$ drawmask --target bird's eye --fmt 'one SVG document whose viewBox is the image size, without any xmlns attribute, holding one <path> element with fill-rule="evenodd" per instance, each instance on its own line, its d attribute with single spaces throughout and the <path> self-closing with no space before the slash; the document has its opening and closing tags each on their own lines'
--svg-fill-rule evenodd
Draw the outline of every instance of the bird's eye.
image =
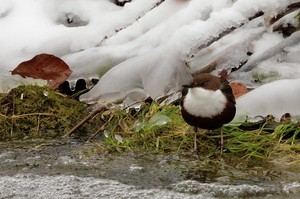
<svg viewBox="0 0 300 199">
<path fill-rule="evenodd" d="M 201 82 L 200 81 L 199 86 L 202 87 L 206 86 L 206 82 Z"/>
</svg>

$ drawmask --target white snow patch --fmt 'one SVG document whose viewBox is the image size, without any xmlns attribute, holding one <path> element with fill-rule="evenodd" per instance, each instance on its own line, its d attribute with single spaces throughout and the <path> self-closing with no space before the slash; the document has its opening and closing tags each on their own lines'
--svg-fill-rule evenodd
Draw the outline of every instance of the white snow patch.
<svg viewBox="0 0 300 199">
<path fill-rule="evenodd" d="M 298 79 L 288 79 L 275 81 L 271 83 L 265 84 L 251 91 L 237 99 L 237 110 L 236 115 L 233 122 L 245 120 L 246 116 L 254 117 L 258 115 L 265 116 L 270 115 L 268 114 L 274 115 L 276 119 L 280 119 L 282 115 L 286 113 L 290 113 L 293 118 L 299 118 L 300 114 L 300 78 Z"/>
</svg>

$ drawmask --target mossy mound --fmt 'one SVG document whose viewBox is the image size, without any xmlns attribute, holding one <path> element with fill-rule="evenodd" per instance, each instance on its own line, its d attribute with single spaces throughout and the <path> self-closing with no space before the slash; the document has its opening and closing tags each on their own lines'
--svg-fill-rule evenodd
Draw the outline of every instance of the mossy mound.
<svg viewBox="0 0 300 199">
<path fill-rule="evenodd" d="M 0 95 L 0 140 L 11 139 L 18 139 L 26 137 L 35 138 L 53 138 L 62 135 L 71 128 L 89 113 L 87 109 L 87 105 L 79 102 L 72 98 L 64 95 L 47 87 L 33 86 L 20 86 L 7 93 Z M 90 125 L 86 125 L 82 131 L 82 132 L 95 131 Z"/>
</svg>

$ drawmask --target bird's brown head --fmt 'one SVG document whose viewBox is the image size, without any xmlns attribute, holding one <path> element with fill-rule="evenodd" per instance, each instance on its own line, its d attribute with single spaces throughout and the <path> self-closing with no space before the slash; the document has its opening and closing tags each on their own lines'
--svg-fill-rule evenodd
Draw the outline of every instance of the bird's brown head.
<svg viewBox="0 0 300 199">
<path fill-rule="evenodd" d="M 220 89 L 223 93 L 228 99 L 231 103 L 235 104 L 235 101 L 234 96 L 233 96 L 231 87 L 229 86 L 229 82 L 224 78 L 213 75 L 208 73 L 203 73 L 205 74 L 198 74 L 194 76 L 191 83 L 189 84 L 183 85 L 182 95 L 185 96 L 187 93 L 189 88 L 195 88 L 199 87 L 207 90 L 216 91 Z"/>
<path fill-rule="evenodd" d="M 205 89 L 215 91 L 221 88 L 222 84 L 221 79 L 216 76 L 209 74 L 199 74 L 195 76 L 194 75 L 192 82 L 189 84 L 183 85 L 184 88 L 190 88 L 201 87 Z"/>
</svg>

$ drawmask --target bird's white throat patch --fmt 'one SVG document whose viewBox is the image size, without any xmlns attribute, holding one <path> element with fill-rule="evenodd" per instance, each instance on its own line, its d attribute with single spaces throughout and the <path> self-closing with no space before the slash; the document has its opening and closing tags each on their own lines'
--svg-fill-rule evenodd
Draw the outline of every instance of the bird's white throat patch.
<svg viewBox="0 0 300 199">
<path fill-rule="evenodd" d="M 187 112 L 195 116 L 200 117 L 206 117 L 210 118 L 222 112 L 226 105 L 227 100 L 223 93 L 219 90 L 214 91 L 210 90 L 208 90 L 198 87 L 194 88 L 190 88 L 187 94 L 183 103 L 183 107 L 185 108 Z"/>
</svg>

